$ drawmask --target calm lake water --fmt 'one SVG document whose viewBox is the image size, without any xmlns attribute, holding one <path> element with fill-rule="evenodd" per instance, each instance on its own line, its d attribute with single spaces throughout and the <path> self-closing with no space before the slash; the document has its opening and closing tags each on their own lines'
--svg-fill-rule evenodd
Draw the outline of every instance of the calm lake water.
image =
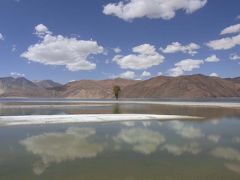
<svg viewBox="0 0 240 180">
<path fill-rule="evenodd" d="M 0 101 L 0 116 L 19 115 L 35 115 L 42 114 L 46 115 L 58 114 L 129 113 L 166 114 L 189 115 L 205 117 L 205 120 L 185 121 L 154 121 L 111 123 L 93 123 L 73 124 L 0 127 L 0 179 L 6 180 L 11 179 L 16 180 L 51 179 L 66 180 L 64 179 L 89 180 L 157 180 L 161 179 L 168 180 L 221 180 L 240 180 L 240 109 L 234 108 L 186 107 L 176 106 L 132 104 L 100 104 L 92 106 L 88 104 L 56 102 L 18 102 L 12 101 Z"/>
</svg>

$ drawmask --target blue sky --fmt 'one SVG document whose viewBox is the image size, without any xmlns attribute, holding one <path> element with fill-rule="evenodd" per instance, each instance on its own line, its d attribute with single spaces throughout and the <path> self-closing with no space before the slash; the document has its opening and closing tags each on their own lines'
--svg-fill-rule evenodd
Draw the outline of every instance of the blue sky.
<svg viewBox="0 0 240 180">
<path fill-rule="evenodd" d="M 104 79 L 118 77 L 137 79 L 144 79 L 159 75 L 174 76 L 202 73 L 208 75 L 217 75 L 221 77 L 233 77 L 240 76 L 240 0 L 156 0 L 131 0 L 127 1 L 115 0 L 90 0 L 86 1 L 70 0 L 0 0 L 0 76 L 24 76 L 32 80 L 52 79 L 64 83 L 72 80 L 87 79 Z"/>
</svg>

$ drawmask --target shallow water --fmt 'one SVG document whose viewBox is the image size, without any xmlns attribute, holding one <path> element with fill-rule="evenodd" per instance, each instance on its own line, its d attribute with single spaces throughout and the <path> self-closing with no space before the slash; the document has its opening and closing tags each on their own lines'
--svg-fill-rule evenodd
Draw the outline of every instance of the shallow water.
<svg viewBox="0 0 240 180">
<path fill-rule="evenodd" d="M 33 105 L 39 105 L 39 103 L 29 102 L 30 107 L 18 107 L 12 105 L 26 105 L 26 103 L 7 102 L 3 102 L 0 106 L 0 115 L 4 115 L 59 114 L 114 113 L 136 113 L 185 115 L 202 116 L 207 117 L 203 120 L 187 121 L 154 121 L 111 123 L 95 123 L 51 125 L 0 127 L 0 179 L 67 179 L 90 180 L 160 180 L 158 179 L 175 180 L 182 179 L 187 180 L 197 179 L 222 180 L 240 180 L 240 109 L 234 108 L 184 107 L 179 106 L 118 104 L 87 106 L 83 104 L 79 104 L 79 106 L 72 106 L 62 103 L 65 106 L 43 107 L 31 107 Z M 1 108 L 1 105 L 8 105 L 8 108 Z M 49 103 L 42 103 L 42 105 L 49 105 Z"/>
</svg>

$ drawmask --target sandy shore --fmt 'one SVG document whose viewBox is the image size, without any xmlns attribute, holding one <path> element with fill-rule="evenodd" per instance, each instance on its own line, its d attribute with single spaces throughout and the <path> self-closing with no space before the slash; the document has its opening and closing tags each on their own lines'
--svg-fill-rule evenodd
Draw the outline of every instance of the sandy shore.
<svg viewBox="0 0 240 180">
<path fill-rule="evenodd" d="M 0 116 L 0 126 L 6 126 L 23 125 L 27 125 L 48 124 L 58 124 L 71 123 L 102 122 L 114 122 L 131 121 L 135 121 L 154 120 L 152 121 L 161 120 L 169 120 L 190 119 L 200 119 L 200 117 L 187 116 L 173 115 L 162 115 L 140 114 L 90 114 L 92 115 L 86 114 L 81 114 L 79 115 L 39 115 L 17 116 Z"/>
</svg>

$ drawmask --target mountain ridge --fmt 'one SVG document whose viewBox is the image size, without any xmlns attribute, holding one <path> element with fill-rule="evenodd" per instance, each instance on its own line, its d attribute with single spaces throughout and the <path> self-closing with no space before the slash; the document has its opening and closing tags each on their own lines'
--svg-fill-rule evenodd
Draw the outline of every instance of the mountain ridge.
<svg viewBox="0 0 240 180">
<path fill-rule="evenodd" d="M 35 84 L 41 87 L 48 89 L 49 88 L 53 88 L 62 86 L 63 85 L 59 83 L 52 80 L 42 80 L 40 81 L 33 81 Z"/>
<path fill-rule="evenodd" d="M 226 78 L 212 77 L 200 74 L 193 75 L 188 75 L 176 77 L 163 76 L 159 76 L 144 80 L 133 80 L 118 78 L 114 79 L 96 80 L 82 80 L 70 82 L 62 85 L 51 80 L 35 81 L 33 82 L 23 77 L 19 78 L 7 77 L 0 78 L 0 97 L 46 97 L 69 98 L 98 99 L 106 99 L 113 98 L 112 89 L 113 85 L 119 85 L 122 89 L 120 97 L 125 98 L 200 98 L 233 97 L 240 97 L 240 77 L 232 78 Z"/>
</svg>

